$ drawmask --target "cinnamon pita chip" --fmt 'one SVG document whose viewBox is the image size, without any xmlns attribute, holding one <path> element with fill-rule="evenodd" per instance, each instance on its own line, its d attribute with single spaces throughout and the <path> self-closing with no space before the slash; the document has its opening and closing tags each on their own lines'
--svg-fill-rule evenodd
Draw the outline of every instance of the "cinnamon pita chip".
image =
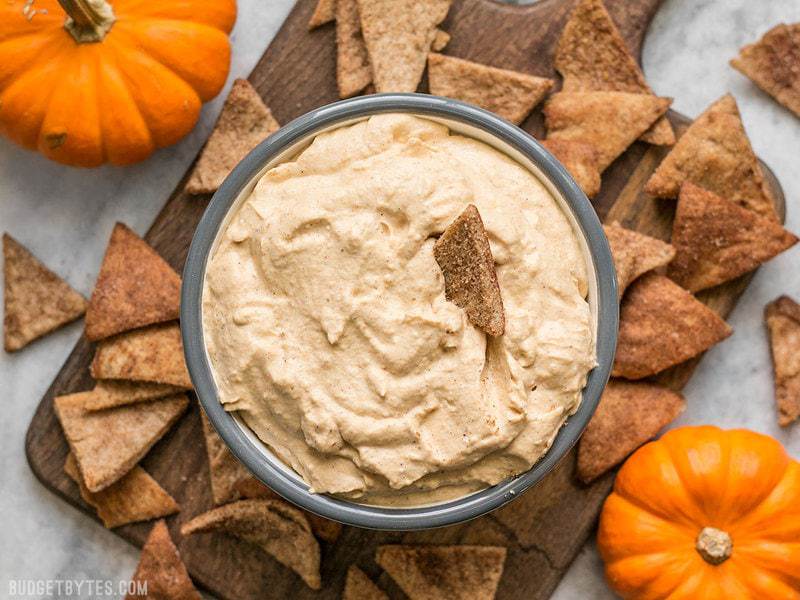
<svg viewBox="0 0 800 600">
<path fill-rule="evenodd" d="M 340 98 L 346 98 L 356 95 L 369 85 L 372 80 L 372 69 L 361 29 L 360 19 L 357 0 L 336 0 L 337 83 Z"/>
<path fill-rule="evenodd" d="M 255 147 L 280 127 L 270 111 L 257 92 L 248 81 L 236 78 L 212 132 L 186 184 L 186 191 L 191 194 L 202 194 L 215 192 L 234 167 Z"/>
<path fill-rule="evenodd" d="M 325 542 L 332 543 L 336 541 L 341 533 L 342 529 L 342 525 L 337 522 L 307 511 L 302 511 L 306 518 L 315 536 Z M 251 476 L 237 481 L 234 487 L 236 491 L 242 498 L 249 499 L 270 499 L 282 501 L 281 497 L 255 478 Z"/>
<path fill-rule="evenodd" d="M 609 225 L 604 225 L 604 230 L 609 242 L 617 275 L 619 297 L 622 298 L 623 293 L 630 283 L 645 273 L 668 264 L 675 257 L 675 248 L 671 245 L 655 238 L 621 227 L 617 221 Z"/>
<path fill-rule="evenodd" d="M 688 182 L 681 187 L 679 199 L 673 226 L 672 241 L 677 253 L 669 269 L 669 277 L 688 290 L 695 292 L 721 284 L 753 270 L 763 263 L 797 243 L 798 239 L 773 220 L 761 216 L 695 185 Z"/>
<path fill-rule="evenodd" d="M 427 546 L 389 545 L 379 547 L 376 552 L 376 562 L 388 573 L 411 600 L 493 600 L 502 574 L 506 555 L 506 548 L 490 546 Z"/>
<path fill-rule="evenodd" d="M 742 48 L 739 57 L 731 60 L 731 65 L 749 78 L 766 92 L 774 97 L 777 101 L 800 117 L 800 55 L 800 23 L 790 24 L 780 24 L 768 31 L 759 42 Z"/>
<path fill-rule="evenodd" d="M 25 248 L 9 235 L 4 233 L 3 238 L 4 272 L 4 349 L 9 352 L 21 349 L 32 341 L 53 331 L 77 319 L 85 312 L 87 304 L 86 300 L 57 275 L 48 269 Z"/>
<path fill-rule="evenodd" d="M 98 346 L 90 370 L 94 379 L 117 379 L 152 382 L 172 385 L 185 389 L 191 389 L 192 385 L 184 359 L 183 348 L 179 326 L 175 323 L 166 323 L 128 332 L 103 341 Z"/>
<path fill-rule="evenodd" d="M 342 600 L 389 600 L 389 597 L 376 585 L 372 581 L 361 569 L 352 564 L 348 569 Z"/>
<path fill-rule="evenodd" d="M 312 30 L 335 19 L 335 14 L 336 0 L 318 0 L 316 7 L 309 20 L 307 29 Z"/>
<path fill-rule="evenodd" d="M 232 454 L 212 426 L 205 413 L 201 410 L 201 418 L 208 460 L 211 486 L 213 501 L 217 506 L 238 499 L 240 495 L 236 488 L 236 484 L 242 480 L 252 478 L 250 473 Z"/>
<path fill-rule="evenodd" d="M 117 223 L 112 233 L 90 301 L 86 317 L 86 335 L 90 340 L 95 341 L 129 330 L 179 318 L 181 277 L 148 244 L 122 223 Z"/>
<path fill-rule="evenodd" d="M 578 477 L 585 483 L 589 483 L 622 461 L 637 448 L 652 438 L 665 426 L 674 420 L 685 409 L 685 401 L 681 395 L 664 388 L 644 382 L 626 382 L 618 380 L 610 380 L 597 408 L 579 442 L 577 464 Z"/>
<path fill-rule="evenodd" d="M 621 305 L 618 344 L 612 375 L 632 379 L 639 379 L 655 374 L 700 354 L 707 349 L 731 335 L 733 329 L 712 310 L 703 304 L 688 292 L 666 277 L 651 273 L 643 276 L 631 285 Z"/>
<path fill-rule="evenodd" d="M 464 310 L 471 323 L 492 336 L 499 336 L 504 333 L 505 323 L 504 308 L 488 238 L 479 213 L 476 207 L 470 204 L 447 228 L 436 242 L 433 250 L 434 256 L 444 276 L 446 298 Z"/>
<path fill-rule="evenodd" d="M 765 306 L 765 318 L 769 334 L 774 371 L 778 421 L 781 426 L 787 426 L 800 417 L 800 305 L 787 296 L 782 296 Z"/>
<path fill-rule="evenodd" d="M 79 487 L 81 498 L 95 508 L 99 517 L 106 528 L 114 528 L 125 524 L 153 519 L 170 515 L 179 512 L 179 507 L 175 500 L 143 469 L 137 465 L 119 480 L 99 492 L 93 493 L 87 489 L 80 475 L 74 456 L 69 453 L 64 466 L 64 471 Z"/>
<path fill-rule="evenodd" d="M 599 193 L 601 185 L 601 177 L 599 167 L 599 157 L 598 152 L 593 145 L 577 141 L 558 139 L 547 139 L 540 142 L 557 160 L 561 162 L 588 198 L 592 198 Z"/>
<path fill-rule="evenodd" d="M 634 58 L 601 0 L 582 0 L 572 12 L 559 39 L 554 60 L 556 68 L 564 78 L 563 92 L 612 91 L 647 94 L 653 94 L 637 62 Z M 644 141 L 658 145 L 670 145 L 675 143 L 675 135 L 667 118 L 661 118 L 640 138 Z"/>
<path fill-rule="evenodd" d="M 452 37 L 445 31 L 437 28 L 436 34 L 433 41 L 431 45 L 431 50 L 434 52 L 441 52 L 447 45 Z"/>
<path fill-rule="evenodd" d="M 422 77 L 428 53 L 437 36 L 437 26 L 445 19 L 452 0 L 358 0 L 362 29 L 373 71 L 373 79 L 377 92 L 415 92 Z"/>
<path fill-rule="evenodd" d="M 169 429 L 189 405 L 187 397 L 181 394 L 146 403 L 120 407 L 104 411 L 92 412 L 86 410 L 85 403 L 92 392 L 83 392 L 54 398 L 55 410 L 86 487 L 91 492 L 99 492 L 120 479 L 133 468 L 136 464 Z"/>
<path fill-rule="evenodd" d="M 320 572 L 320 549 L 302 512 L 283 501 L 265 500 L 243 500 L 215 508 L 192 519 L 181 527 L 181 533 L 186 536 L 196 533 L 205 533 L 219 531 L 230 534 L 257 546 L 272 556 L 279 562 L 296 572 L 310 588 L 317 590 L 321 587 Z"/>
<path fill-rule="evenodd" d="M 730 95 L 725 95 L 695 120 L 660 164 L 645 186 L 646 193 L 662 198 L 677 198 L 682 184 L 688 181 L 774 221 L 778 221 L 772 194 L 764 179 L 763 173 L 746 134 L 735 99 Z"/>
<path fill-rule="evenodd" d="M 103 410 L 116 407 L 139 403 L 161 398 L 181 392 L 183 388 L 166 384 L 117 380 L 99 380 L 95 385 L 85 403 L 86 409 L 90 411 Z"/>
<path fill-rule="evenodd" d="M 470 103 L 493 112 L 515 124 L 521 123 L 533 109 L 544 97 L 553 85 L 553 80 L 509 70 L 497 68 L 457 58 L 431 52 L 428 56 L 428 71 L 430 92 L 435 95 L 448 97 Z"/>
<path fill-rule="evenodd" d="M 602 91 L 598 92 L 561 92 L 553 95 L 544 107 L 548 139 L 577 141 L 589 144 L 597 149 L 599 162 L 598 168 L 602 172 L 638 138 L 657 118 L 665 113 L 671 103 L 670 99 L 657 97 L 652 95 Z"/>
<path fill-rule="evenodd" d="M 147 597 L 156 600 L 201 600 L 201 596 L 195 588 L 177 549 L 172 541 L 167 527 L 164 521 L 160 520 L 153 527 L 143 547 L 138 567 L 132 578 L 132 582 L 141 582 L 147 584 Z M 132 600 L 141 599 L 140 595 L 128 594 L 125 600 Z"/>
</svg>

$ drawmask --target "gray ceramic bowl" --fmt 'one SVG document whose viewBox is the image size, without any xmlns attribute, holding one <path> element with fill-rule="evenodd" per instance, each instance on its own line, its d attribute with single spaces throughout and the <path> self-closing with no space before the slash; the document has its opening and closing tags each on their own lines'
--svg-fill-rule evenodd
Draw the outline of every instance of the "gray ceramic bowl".
<svg viewBox="0 0 800 600">
<path fill-rule="evenodd" d="M 616 278 L 610 251 L 600 223 L 588 200 L 561 164 L 527 133 L 489 112 L 454 100 L 419 94 L 385 94 L 361 97 L 324 106 L 289 123 L 255 148 L 231 173 L 213 197 L 194 235 L 183 275 L 181 326 L 187 364 L 199 399 L 209 418 L 234 455 L 265 484 L 291 502 L 314 513 L 349 525 L 386 530 L 404 530 L 440 527 L 472 519 L 502 506 L 541 480 L 575 444 L 594 412 L 609 375 L 615 350 L 618 322 Z M 317 133 L 387 112 L 406 112 L 443 122 L 455 131 L 487 142 L 529 167 L 559 200 L 584 246 L 590 282 L 589 301 L 595 318 L 598 365 L 589 375 L 580 407 L 564 424 L 547 453 L 527 472 L 487 489 L 447 502 L 410 508 L 392 508 L 364 505 L 322 494 L 312 494 L 299 476 L 280 461 L 236 416 L 226 412 L 219 401 L 204 343 L 201 311 L 204 274 L 217 237 L 241 200 L 247 197 L 258 179 L 269 167 L 292 157 L 306 146 Z"/>
</svg>

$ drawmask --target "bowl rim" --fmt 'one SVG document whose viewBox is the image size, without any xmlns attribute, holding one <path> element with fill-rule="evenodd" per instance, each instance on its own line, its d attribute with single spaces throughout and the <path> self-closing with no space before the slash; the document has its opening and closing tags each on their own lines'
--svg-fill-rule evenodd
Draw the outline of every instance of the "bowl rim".
<svg viewBox="0 0 800 600">
<path fill-rule="evenodd" d="M 213 196 L 194 234 L 184 268 L 181 295 L 180 323 L 186 363 L 198 398 L 210 421 L 233 454 L 263 483 L 289 501 L 311 512 L 349 525 L 380 530 L 418 530 L 452 525 L 484 515 L 511 501 L 543 478 L 568 452 L 577 441 L 594 413 L 609 377 L 616 347 L 618 323 L 617 279 L 609 246 L 596 212 L 585 195 L 565 169 L 540 143 L 522 129 L 483 109 L 451 99 L 417 93 L 411 94 L 377 94 L 340 101 L 318 108 L 290 122 L 258 145 L 236 166 Z M 267 163 L 293 144 L 340 123 L 386 112 L 401 112 L 453 120 L 475 127 L 507 144 L 533 162 L 561 193 L 583 234 L 594 266 L 597 290 L 596 367 L 589 373 L 579 409 L 563 423 L 546 453 L 526 472 L 493 486 L 453 500 L 426 506 L 406 508 L 365 505 L 324 494 L 312 494 L 305 483 L 300 484 L 286 475 L 285 466 L 275 456 L 275 462 L 253 443 L 219 401 L 205 348 L 202 323 L 202 298 L 205 269 L 219 229 L 240 193 L 260 172 Z"/>
</svg>

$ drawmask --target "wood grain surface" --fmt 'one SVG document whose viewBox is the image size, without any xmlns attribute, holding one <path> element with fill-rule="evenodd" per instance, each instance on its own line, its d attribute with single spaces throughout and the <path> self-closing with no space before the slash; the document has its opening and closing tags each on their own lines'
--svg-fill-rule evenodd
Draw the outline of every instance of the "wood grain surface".
<svg viewBox="0 0 800 600">
<path fill-rule="evenodd" d="M 182 539 L 178 532 L 181 523 L 212 506 L 198 407 L 195 399 L 190 410 L 142 461 L 142 465 L 181 503 L 181 513 L 169 519 L 169 527 L 194 580 L 218 597 L 239 600 L 254 598 L 340 598 L 347 566 L 356 562 L 395 599 L 404 596 L 373 560 L 375 545 L 400 541 L 413 542 L 500 544 L 510 548 L 498 598 L 547 599 L 592 531 L 602 502 L 612 486 L 613 473 L 586 487 L 574 478 L 575 451 L 537 486 L 500 511 L 466 524 L 428 532 L 388 533 L 346 528 L 336 545 L 323 545 L 322 592 L 312 592 L 291 572 L 250 546 L 223 535 L 199 535 Z M 453 38 L 444 53 L 553 78 L 552 57 L 554 45 L 575 0 L 542 0 L 533 6 L 513 6 L 485 0 L 456 0 L 443 27 Z M 331 24 L 309 33 L 305 27 L 316 0 L 300 0 L 249 78 L 282 124 L 314 108 L 336 100 L 334 29 Z M 94 513 L 80 498 L 76 485 L 61 471 L 68 448 L 53 410 L 53 396 L 92 388 L 88 369 L 94 345 L 81 338 L 39 405 L 26 436 L 26 452 L 31 468 L 45 486 L 95 519 Z M 642 193 L 643 184 L 667 151 L 637 142 L 605 172 L 602 191 L 594 203 L 601 217 L 668 240 L 675 202 L 654 200 Z M 209 199 L 185 195 L 181 181 L 145 237 L 175 269 L 181 271 L 192 235 Z M 643 35 L 661 0 L 605 0 L 608 7 L 634 54 L 639 56 Z M 701 298 L 721 314 L 727 316 L 750 279 L 746 277 L 700 294 Z M 678 390 L 685 384 L 697 361 L 674 368 L 657 378 Z M 152 523 L 123 526 L 114 531 L 132 543 L 141 546 Z M 524 122 L 523 128 L 539 138 L 544 133 L 540 110 Z M 689 120 L 671 112 L 670 118 L 681 131 Z M 767 173 L 778 197 L 783 198 L 776 181 Z M 428 89 L 424 79 L 419 91 Z"/>
</svg>

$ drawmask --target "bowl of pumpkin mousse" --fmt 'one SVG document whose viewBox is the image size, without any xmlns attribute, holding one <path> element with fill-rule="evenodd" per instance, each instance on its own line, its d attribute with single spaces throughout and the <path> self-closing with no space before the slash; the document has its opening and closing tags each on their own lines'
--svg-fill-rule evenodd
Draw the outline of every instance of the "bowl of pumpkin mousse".
<svg viewBox="0 0 800 600">
<path fill-rule="evenodd" d="M 574 445 L 595 409 L 613 363 L 618 316 L 616 279 L 609 249 L 594 209 L 563 167 L 527 133 L 490 113 L 458 101 L 420 94 L 386 94 L 337 102 L 302 116 L 267 138 L 237 166 L 214 196 L 196 232 L 184 274 L 181 321 L 187 364 L 204 411 L 234 456 L 272 490 L 305 509 L 347 524 L 380 529 L 419 529 L 452 524 L 480 516 L 514 499 L 541 479 Z"/>
</svg>

